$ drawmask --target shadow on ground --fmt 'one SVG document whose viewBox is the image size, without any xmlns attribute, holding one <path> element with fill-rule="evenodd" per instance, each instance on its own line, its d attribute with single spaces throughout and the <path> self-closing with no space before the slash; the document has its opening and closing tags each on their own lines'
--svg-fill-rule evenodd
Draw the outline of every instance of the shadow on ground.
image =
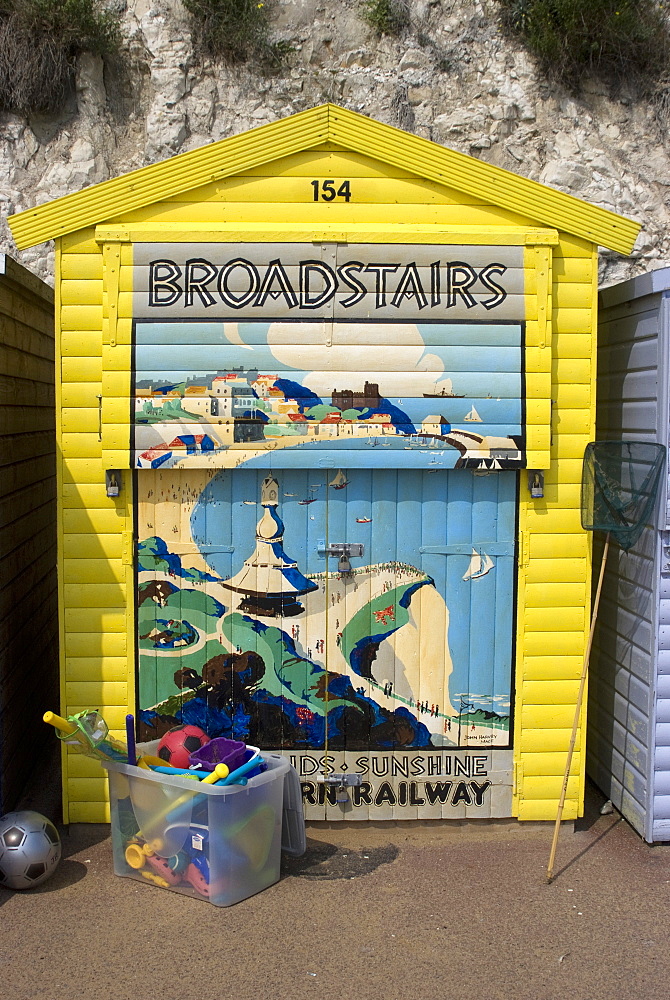
<svg viewBox="0 0 670 1000">
<path fill-rule="evenodd" d="M 282 878 L 295 877 L 319 880 L 332 880 L 356 878 L 370 874 L 382 865 L 392 863 L 398 856 L 399 850 L 395 845 L 389 844 L 385 846 L 358 849 L 342 848 L 326 842 L 308 839 L 306 853 L 301 857 L 297 858 L 284 855 L 282 859 Z"/>
<path fill-rule="evenodd" d="M 88 872 L 88 864 L 74 859 L 75 856 L 106 841 L 109 837 L 109 826 L 105 824 L 73 824 L 68 827 L 58 826 L 61 839 L 61 859 L 56 869 L 46 882 L 27 890 L 13 890 L 0 886 L 0 907 L 16 894 L 25 895 L 28 891 L 30 896 L 47 894 L 61 891 L 83 880 Z"/>
</svg>

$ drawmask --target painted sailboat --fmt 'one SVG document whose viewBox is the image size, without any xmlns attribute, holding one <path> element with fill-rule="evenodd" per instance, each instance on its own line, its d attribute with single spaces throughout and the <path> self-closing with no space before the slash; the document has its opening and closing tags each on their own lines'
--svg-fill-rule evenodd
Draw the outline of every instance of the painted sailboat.
<svg viewBox="0 0 670 1000">
<path fill-rule="evenodd" d="M 329 486 L 337 490 L 341 490 L 347 486 L 349 481 L 347 480 L 345 475 L 340 468 L 329 484 Z"/>
<path fill-rule="evenodd" d="M 362 517 L 364 518 L 356 518 L 356 523 L 363 524 L 372 522 L 372 518 L 366 517 Z"/>
<path fill-rule="evenodd" d="M 464 420 L 468 422 L 482 422 L 482 419 L 473 405 L 469 412 L 465 415 Z"/>
<path fill-rule="evenodd" d="M 493 560 L 486 554 L 473 548 L 469 566 L 462 578 L 465 581 L 474 579 L 478 579 L 488 574 L 494 565 Z"/>
</svg>

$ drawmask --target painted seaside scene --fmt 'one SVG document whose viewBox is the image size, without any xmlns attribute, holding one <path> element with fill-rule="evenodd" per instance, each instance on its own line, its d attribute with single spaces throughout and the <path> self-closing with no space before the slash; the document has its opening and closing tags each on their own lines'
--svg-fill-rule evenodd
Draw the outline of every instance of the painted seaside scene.
<svg viewBox="0 0 670 1000">
<path fill-rule="evenodd" d="M 325 453 L 350 465 L 386 467 L 402 463 L 405 468 L 468 468 L 492 471 L 524 467 L 522 325 L 514 323 L 268 322 L 168 322 L 136 323 L 136 369 L 134 393 L 134 448 L 136 468 L 235 467 L 242 466 L 284 468 L 309 466 L 314 450 Z"/>
<path fill-rule="evenodd" d="M 274 748 L 363 750 L 500 747 L 509 746 L 511 683 L 516 475 L 511 472 L 479 477 L 467 472 L 411 471 L 387 469 L 283 470 L 276 474 L 255 470 L 196 470 L 139 473 L 138 622 L 140 719 L 143 738 L 152 738 L 179 722 L 197 723 L 211 733 Z"/>
</svg>

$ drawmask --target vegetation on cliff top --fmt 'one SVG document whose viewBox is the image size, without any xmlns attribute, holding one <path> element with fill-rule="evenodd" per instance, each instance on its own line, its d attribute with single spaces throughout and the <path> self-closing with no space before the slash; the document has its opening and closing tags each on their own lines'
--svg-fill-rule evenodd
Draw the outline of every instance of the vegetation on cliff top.
<svg viewBox="0 0 670 1000">
<path fill-rule="evenodd" d="M 260 65 L 267 67 L 279 67 L 290 49 L 289 43 L 272 41 L 270 26 L 270 13 L 273 0 L 182 0 L 184 6 L 190 15 L 192 32 L 195 46 L 206 55 L 232 63 L 242 62 L 255 58 Z"/>
<path fill-rule="evenodd" d="M 544 73 L 576 92 L 587 77 L 596 76 L 615 86 L 630 83 L 646 86 L 655 82 L 667 68 L 669 48 L 669 36 L 665 5 L 654 0 L 498 0 L 502 25 L 512 35 L 520 39 L 538 60 Z"/>
<path fill-rule="evenodd" d="M 481 17 L 496 18 L 504 33 L 522 43 L 536 59 L 541 73 L 576 94 L 588 78 L 598 77 L 614 90 L 630 84 L 657 104 L 659 92 L 666 101 L 670 50 L 670 1 L 648 0 L 495 0 L 495 6 L 485 5 Z M 27 115 L 38 113 L 49 115 L 62 111 L 73 91 L 77 59 L 84 52 L 98 53 L 109 63 L 121 50 L 121 6 L 108 0 L 0 0 L 0 110 Z M 280 0 L 181 0 L 188 14 L 195 51 L 215 61 L 236 64 L 248 62 L 259 70 L 279 69 L 292 48 L 290 43 L 272 39 L 272 10 Z M 416 21 L 411 0 L 357 0 L 358 15 L 380 36 L 416 35 L 416 43 L 438 55 L 428 30 L 427 13 Z M 436 68 L 444 72 L 451 68 L 451 60 L 435 59 Z M 440 17 L 440 5 L 431 5 L 430 22 Z"/>
<path fill-rule="evenodd" d="M 378 34 L 399 35 L 410 23 L 409 0 L 362 0 L 361 9 L 361 17 L 375 29 Z"/>
<path fill-rule="evenodd" d="M 120 38 L 118 16 L 109 12 L 99 0 L 0 0 L 0 109 L 27 114 L 38 112 L 49 114 L 61 109 L 73 84 L 77 58 L 84 50 L 109 57 L 117 51 Z"/>
</svg>

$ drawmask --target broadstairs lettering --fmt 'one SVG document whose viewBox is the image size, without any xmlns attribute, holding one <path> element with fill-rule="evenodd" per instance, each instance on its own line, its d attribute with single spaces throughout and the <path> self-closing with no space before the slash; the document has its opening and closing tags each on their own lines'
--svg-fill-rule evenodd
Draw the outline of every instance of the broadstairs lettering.
<svg viewBox="0 0 670 1000">
<path fill-rule="evenodd" d="M 239 255 L 220 265 L 202 257 L 187 259 L 183 265 L 168 257 L 152 260 L 149 265 L 148 306 L 154 310 L 181 304 L 185 310 L 197 303 L 208 310 L 220 304 L 229 309 L 263 309 L 267 303 L 282 299 L 289 310 L 318 310 L 327 305 L 338 293 L 350 293 L 340 301 L 341 307 L 348 309 L 358 304 L 367 296 L 374 296 L 374 309 L 384 309 L 389 305 L 397 309 L 409 301 L 419 310 L 447 310 L 463 304 L 468 310 L 478 305 L 489 311 L 501 305 L 509 294 L 501 281 L 507 270 L 507 265 L 493 261 L 480 268 L 462 260 L 435 261 L 423 269 L 414 262 L 372 262 L 367 264 L 354 259 L 335 267 L 322 260 L 307 259 L 297 263 L 297 281 L 292 279 L 287 266 L 277 257 L 261 267 Z"/>
</svg>

